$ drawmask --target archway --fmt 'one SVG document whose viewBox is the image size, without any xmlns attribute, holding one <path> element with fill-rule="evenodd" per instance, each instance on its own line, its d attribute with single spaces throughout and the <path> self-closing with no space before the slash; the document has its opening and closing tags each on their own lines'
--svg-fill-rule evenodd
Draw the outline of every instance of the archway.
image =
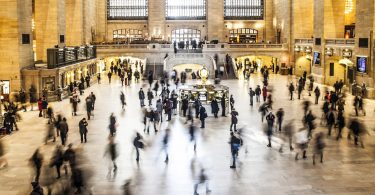
<svg viewBox="0 0 375 195">
<path fill-rule="evenodd" d="M 237 78 L 243 79 L 246 73 L 247 72 L 254 73 L 259 72 L 262 68 L 267 69 L 268 69 L 270 73 L 276 73 L 277 69 L 276 67 L 279 66 L 278 72 L 279 70 L 280 72 L 282 67 L 286 66 L 285 62 L 280 64 L 280 62 L 279 58 L 267 55 L 242 55 L 244 56 L 239 56 L 235 58 L 233 58 L 233 62 L 234 66 L 233 68 L 236 73 Z"/>
<path fill-rule="evenodd" d="M 180 73 L 183 72 L 185 72 L 187 75 L 187 79 L 193 79 L 193 72 L 196 76 L 198 74 L 196 73 L 204 67 L 204 65 L 198 64 L 177 64 L 173 66 L 172 71 L 176 70 L 175 71 L 177 72 L 177 76 L 180 77 Z M 209 74 L 215 74 L 211 72 L 210 72 Z"/>
</svg>

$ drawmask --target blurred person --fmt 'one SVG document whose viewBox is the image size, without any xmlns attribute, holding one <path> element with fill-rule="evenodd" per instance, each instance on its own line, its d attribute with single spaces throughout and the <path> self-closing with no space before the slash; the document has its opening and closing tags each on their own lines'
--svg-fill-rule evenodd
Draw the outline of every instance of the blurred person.
<svg viewBox="0 0 375 195">
<path fill-rule="evenodd" d="M 139 149 L 143 149 L 144 147 L 143 139 L 141 135 L 139 135 L 141 134 L 137 132 L 135 138 L 133 140 L 133 146 L 135 147 L 136 151 L 136 162 L 139 163 L 140 157 Z"/>
<path fill-rule="evenodd" d="M 234 105 L 235 101 L 234 100 L 233 95 L 230 95 L 230 107 L 232 111 L 234 109 Z"/>
<path fill-rule="evenodd" d="M 39 98 L 37 102 L 39 113 L 39 117 L 40 117 L 44 116 L 42 114 L 42 98 Z"/>
<path fill-rule="evenodd" d="M 149 88 L 147 92 L 148 106 L 151 106 L 152 105 L 152 101 L 154 97 L 153 93 L 150 88 Z"/>
<path fill-rule="evenodd" d="M 265 103 L 268 95 L 268 93 L 267 86 L 265 86 L 267 85 L 263 86 L 262 91 L 263 100 Z"/>
<path fill-rule="evenodd" d="M 288 143 L 289 143 L 289 147 L 290 151 L 293 151 L 294 150 L 293 145 L 294 128 L 294 123 L 293 125 L 294 120 L 289 121 L 286 125 L 285 125 L 283 129 L 284 129 L 284 138 L 287 139 Z M 279 152 L 283 152 L 284 141 L 281 145 L 279 151 Z"/>
<path fill-rule="evenodd" d="M 51 159 L 50 167 L 55 167 L 56 169 L 57 174 L 57 178 L 55 179 L 59 179 L 61 176 L 60 170 L 62 165 L 63 165 L 64 159 L 64 154 L 61 146 L 59 145 L 57 145 L 55 150 Z"/>
<path fill-rule="evenodd" d="M 268 111 L 268 105 L 265 103 L 263 103 L 263 104 L 259 106 L 259 111 L 261 114 L 261 121 L 263 122 L 264 121 L 264 117 L 265 117 Z"/>
<path fill-rule="evenodd" d="M 79 99 L 78 95 L 75 93 L 74 92 L 70 100 L 72 104 L 72 116 L 75 115 L 73 116 L 77 116 L 77 107 L 80 100 Z"/>
<path fill-rule="evenodd" d="M 193 107 L 192 109 L 193 105 L 190 103 L 188 106 L 187 116 L 186 119 L 185 124 L 189 121 L 191 121 L 192 124 L 194 120 L 193 111 Z"/>
<path fill-rule="evenodd" d="M 288 89 L 289 91 L 290 96 L 290 100 L 291 100 L 295 99 L 293 98 L 293 94 L 295 90 L 295 88 L 292 82 L 291 82 Z"/>
<path fill-rule="evenodd" d="M 196 138 L 196 128 L 194 124 L 193 123 L 192 121 L 191 124 L 189 126 L 189 132 L 190 138 L 190 142 L 193 142 L 194 146 L 194 152 L 196 152 L 197 143 Z"/>
<path fill-rule="evenodd" d="M 64 167 L 65 175 L 68 175 L 68 166 L 67 166 L 68 164 L 71 170 L 71 172 L 76 165 L 76 153 L 74 149 L 73 148 L 73 144 L 69 144 L 67 150 L 66 149 L 63 155 L 64 161 Z"/>
<path fill-rule="evenodd" d="M 259 85 L 257 85 L 257 88 L 255 90 L 256 98 L 256 102 L 260 102 L 261 89 Z"/>
<path fill-rule="evenodd" d="M 88 124 L 85 117 L 84 119 L 83 117 L 83 119 L 79 121 L 79 130 L 81 141 L 82 144 L 84 139 L 85 143 L 87 142 L 87 132 L 88 132 L 87 128 Z"/>
<path fill-rule="evenodd" d="M 56 130 L 56 136 L 59 137 L 60 135 L 60 129 L 59 125 L 62 120 L 62 116 L 59 114 L 58 114 L 56 119 L 54 123 Z"/>
<path fill-rule="evenodd" d="M 340 140 L 338 139 L 342 138 L 342 131 L 345 126 L 345 118 L 343 112 L 339 112 L 337 118 L 338 132 L 336 140 Z"/>
<path fill-rule="evenodd" d="M 186 117 L 186 113 L 188 109 L 189 105 L 189 101 L 187 97 L 185 95 L 183 98 L 182 96 L 181 104 L 181 108 L 183 115 L 183 117 Z"/>
<path fill-rule="evenodd" d="M 45 119 L 47 117 L 47 113 L 48 103 L 47 99 L 44 97 L 42 100 L 42 105 L 41 103 L 42 109 L 42 114 Z"/>
<path fill-rule="evenodd" d="M 230 134 L 230 139 L 229 143 L 231 148 L 232 162 L 232 166 L 231 164 L 230 168 L 236 168 L 236 158 L 237 160 L 239 150 L 243 143 L 241 139 L 238 137 L 232 132 Z"/>
<path fill-rule="evenodd" d="M 57 141 L 56 140 L 55 131 L 55 127 L 54 123 L 51 123 L 47 124 L 47 131 L 45 140 L 45 144 L 47 144 L 48 141 L 53 138 L 53 142 Z"/>
<path fill-rule="evenodd" d="M 118 151 L 118 147 L 116 143 L 115 144 L 114 139 L 113 137 L 109 137 L 109 143 L 107 145 L 104 155 L 104 157 L 108 157 L 108 158 L 110 161 L 108 170 L 108 174 L 107 177 L 110 177 L 111 175 L 112 170 L 114 174 L 116 174 L 117 170 L 116 158 L 117 159 L 119 154 Z"/>
<path fill-rule="evenodd" d="M 92 113 L 93 108 L 92 107 L 93 103 L 92 103 L 93 101 L 91 96 L 90 94 L 87 98 L 86 96 L 86 105 L 87 119 L 90 120 Z"/>
<path fill-rule="evenodd" d="M 356 118 L 352 118 L 349 124 L 349 128 L 351 131 L 352 132 L 348 134 L 348 139 L 350 139 L 352 133 L 354 137 L 354 143 L 357 147 L 359 141 L 359 144 L 360 142 L 362 148 L 364 148 L 364 144 L 363 140 L 364 138 L 363 136 L 365 135 L 366 131 L 360 121 Z"/>
<path fill-rule="evenodd" d="M 206 174 L 204 169 L 202 168 L 198 177 L 197 182 L 194 186 L 194 195 L 199 195 L 198 190 L 199 184 L 206 184 L 206 194 L 210 193 L 212 191 L 209 188 L 208 178 L 207 174 Z"/>
<path fill-rule="evenodd" d="M 40 175 L 43 162 L 43 155 L 40 153 L 40 149 L 38 148 L 33 154 L 31 158 L 30 157 L 30 161 L 35 170 L 35 180 L 34 180 L 35 182 L 39 182 L 39 179 Z"/>
<path fill-rule="evenodd" d="M 69 129 L 66 118 L 64 117 L 62 120 L 58 125 L 60 131 L 60 135 L 61 141 L 63 146 L 65 146 L 65 144 L 66 142 Z"/>
<path fill-rule="evenodd" d="M 158 114 L 160 118 L 160 122 L 162 122 L 163 112 L 162 113 L 163 109 L 163 105 L 161 101 L 161 99 L 158 99 L 156 103 L 156 111 Z"/>
<path fill-rule="evenodd" d="M 332 127 L 334 126 L 335 122 L 335 113 L 333 108 L 331 106 L 330 112 L 328 112 L 327 119 L 328 135 L 329 136 L 331 135 Z"/>
<path fill-rule="evenodd" d="M 125 94 L 121 91 L 120 98 L 121 104 L 122 106 L 122 108 L 123 110 L 126 104 L 125 98 Z"/>
<path fill-rule="evenodd" d="M 279 131 L 281 131 L 282 127 L 282 124 L 284 116 L 284 112 L 283 108 L 280 108 L 276 113 L 277 120 L 278 126 Z"/>
<path fill-rule="evenodd" d="M 253 106 L 253 97 L 256 95 L 254 90 L 250 87 L 249 91 L 250 101 L 250 105 Z"/>
<path fill-rule="evenodd" d="M 8 162 L 5 156 L 6 153 L 4 144 L 2 140 L 0 138 L 0 169 L 8 166 Z"/>
<path fill-rule="evenodd" d="M 46 113 L 47 115 L 48 120 L 48 124 L 53 124 L 54 118 L 54 114 L 52 106 L 48 106 Z"/>
<path fill-rule="evenodd" d="M 314 121 L 316 118 L 312 113 L 311 109 L 304 118 L 304 123 L 308 129 L 308 138 L 311 138 L 312 137 L 312 133 L 315 128 L 316 128 L 315 125 Z"/>
<path fill-rule="evenodd" d="M 178 96 L 175 91 L 174 89 L 171 94 L 171 98 L 170 99 L 172 102 L 172 113 L 175 115 L 177 115 L 178 97 Z"/>
<path fill-rule="evenodd" d="M 111 113 L 110 118 L 109 131 L 110 129 L 110 136 L 114 137 L 116 133 L 117 120 L 114 114 L 115 113 Z"/>
<path fill-rule="evenodd" d="M 295 156 L 295 160 L 299 160 L 299 158 L 298 157 L 300 152 L 302 152 L 302 158 L 305 159 L 307 158 L 306 154 L 306 150 L 308 146 L 308 140 L 309 142 L 308 135 L 308 131 L 304 129 L 300 129 L 302 130 L 300 131 L 295 134 L 296 138 L 296 143 L 299 150 L 300 151 L 297 151 Z"/>
<path fill-rule="evenodd" d="M 273 133 L 273 129 L 275 118 L 275 117 L 272 112 L 269 112 L 267 116 L 266 115 L 266 119 L 268 127 L 266 132 L 267 134 L 268 139 L 268 143 L 267 147 L 272 147 L 271 142 L 272 137 Z"/>
<path fill-rule="evenodd" d="M 168 164 L 169 160 L 168 150 L 168 146 L 170 138 L 170 130 L 168 127 L 166 130 L 165 128 L 165 133 L 162 140 L 162 151 L 164 151 L 166 156 L 165 160 L 164 162 Z"/>
<path fill-rule="evenodd" d="M 222 95 L 220 102 L 222 109 L 222 116 L 225 117 L 227 116 L 225 114 L 226 110 L 226 100 L 225 95 Z"/>
<path fill-rule="evenodd" d="M 32 195 L 44 195 L 43 189 L 39 184 L 38 182 L 34 181 L 32 183 L 31 181 L 32 188 L 33 188 L 31 193 L 29 194 Z"/>
<path fill-rule="evenodd" d="M 75 195 L 76 194 L 80 194 L 82 193 L 82 189 L 84 186 L 84 181 L 83 172 L 80 168 L 76 167 L 75 166 L 72 170 L 72 177 L 71 175 L 72 187 L 73 185 L 76 189 Z"/>
<path fill-rule="evenodd" d="M 324 136 L 323 132 L 321 132 L 317 134 L 315 138 L 314 152 L 313 157 L 313 163 L 315 166 L 315 157 L 316 155 L 320 155 L 320 163 L 323 163 L 323 151 L 326 145 L 324 142 Z"/>
<path fill-rule="evenodd" d="M 94 93 L 92 91 L 90 95 L 91 96 L 92 104 L 92 110 L 96 109 L 95 108 L 96 97 Z"/>
</svg>

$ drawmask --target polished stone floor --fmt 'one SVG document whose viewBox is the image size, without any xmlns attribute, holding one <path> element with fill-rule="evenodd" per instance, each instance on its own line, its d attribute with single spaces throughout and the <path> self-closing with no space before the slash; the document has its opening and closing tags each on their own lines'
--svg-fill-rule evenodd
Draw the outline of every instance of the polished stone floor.
<svg viewBox="0 0 375 195">
<path fill-rule="evenodd" d="M 280 195 L 285 194 L 375 194 L 375 173 L 374 128 L 375 122 L 374 101 L 367 101 L 367 116 L 362 117 L 370 134 L 365 141 L 365 148 L 357 147 L 345 138 L 339 141 L 332 138 L 326 139 L 325 162 L 314 166 L 311 159 L 311 146 L 308 151 L 308 160 L 294 161 L 295 152 L 291 152 L 285 148 L 284 153 L 279 153 L 278 148 L 282 140 L 277 133 L 273 140 L 273 148 L 266 148 L 267 139 L 263 132 L 257 103 L 252 109 L 249 105 L 248 87 L 260 83 L 259 78 L 252 77 L 250 81 L 236 80 L 225 81 L 221 83 L 228 86 L 236 101 L 235 106 L 239 113 L 239 127 L 244 127 L 245 145 L 239 154 L 240 166 L 236 169 L 230 169 L 230 149 L 228 144 L 230 117 L 213 118 L 209 116 L 205 129 L 200 131 L 198 138 L 197 152 L 194 156 L 193 147 L 189 142 L 188 132 L 184 124 L 185 119 L 175 116 L 170 123 L 164 122 L 160 134 L 144 135 L 137 92 L 141 86 L 148 88 L 146 84 L 136 84 L 123 88 L 117 79 L 110 85 L 105 81 L 86 90 L 85 95 L 92 91 L 97 97 L 94 119 L 89 121 L 88 142 L 81 145 L 78 130 L 78 122 L 84 115 L 84 107 L 81 102 L 79 116 L 72 117 L 68 99 L 58 103 L 52 103 L 56 113 L 61 113 L 67 117 L 70 128 L 68 142 L 73 144 L 84 160 L 80 161 L 85 170 L 84 174 L 87 178 L 87 190 L 94 194 L 123 194 L 123 184 L 127 179 L 131 179 L 130 187 L 133 194 L 148 195 L 178 195 L 193 194 L 198 171 L 202 167 L 206 169 L 209 177 L 209 185 L 213 195 L 248 194 Z M 7 147 L 8 168 L 0 170 L 0 195 L 23 195 L 31 192 L 30 182 L 33 176 L 28 160 L 36 148 L 40 147 L 44 157 L 44 169 L 41 180 L 55 177 L 55 171 L 48 168 L 49 159 L 56 144 L 50 143 L 44 145 L 47 120 L 38 117 L 38 111 L 22 113 L 23 120 L 19 124 L 21 130 L 2 139 Z M 287 76 L 271 75 L 270 83 L 273 87 L 274 111 L 282 107 L 286 113 L 285 120 L 295 119 L 296 128 L 301 127 L 302 111 L 301 104 L 302 100 L 288 101 Z M 107 142 L 109 114 L 115 112 L 119 123 L 116 141 L 120 147 L 117 177 L 108 177 L 108 160 L 103 156 Z M 137 166 L 132 143 L 132 139 L 136 131 L 141 132 L 149 146 L 142 152 L 139 166 Z M 172 129 L 169 147 L 169 165 L 164 164 L 164 155 L 161 151 L 162 136 L 167 125 Z M 121 110 L 119 97 L 121 89 L 126 93 L 127 105 L 125 112 Z M 347 99 L 346 116 L 354 115 L 350 95 Z M 316 116 L 320 117 L 321 104 L 312 108 Z M 205 194 L 205 187 L 200 185 L 199 194 Z M 325 127 L 318 126 L 318 131 L 326 131 Z M 303 99 L 313 99 L 305 93 Z M 68 182 L 64 175 L 60 183 Z M 58 188 L 60 184 L 56 183 L 55 187 Z M 246 147 L 249 153 L 244 153 Z"/>
</svg>

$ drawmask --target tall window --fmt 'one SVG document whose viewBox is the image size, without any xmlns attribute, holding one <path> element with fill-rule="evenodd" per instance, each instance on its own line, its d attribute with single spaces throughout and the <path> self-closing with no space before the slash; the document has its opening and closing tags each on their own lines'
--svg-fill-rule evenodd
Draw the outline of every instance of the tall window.
<svg viewBox="0 0 375 195">
<path fill-rule="evenodd" d="M 244 20 L 262 20 L 264 15 L 264 0 L 224 0 L 224 18 L 228 20 L 235 20 L 239 19 Z"/>
<path fill-rule="evenodd" d="M 146 20 L 148 17 L 148 0 L 108 0 L 107 3 L 107 18 L 110 20 Z"/>
<path fill-rule="evenodd" d="M 167 20 L 205 20 L 206 18 L 206 0 L 166 0 L 166 16 Z"/>
</svg>

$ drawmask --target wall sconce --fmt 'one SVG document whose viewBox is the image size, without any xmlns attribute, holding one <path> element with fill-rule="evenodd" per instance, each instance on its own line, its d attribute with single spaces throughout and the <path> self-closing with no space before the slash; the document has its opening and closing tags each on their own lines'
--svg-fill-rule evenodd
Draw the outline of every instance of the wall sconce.
<svg viewBox="0 0 375 195">
<path fill-rule="evenodd" d="M 325 48 L 325 55 L 332 56 L 333 56 L 334 52 L 333 48 Z"/>
<path fill-rule="evenodd" d="M 353 57 L 352 56 L 352 50 L 347 48 L 346 48 L 342 50 L 342 57 L 349 58 Z"/>
<path fill-rule="evenodd" d="M 307 46 L 304 48 L 304 52 L 309 54 L 310 53 L 312 52 L 312 48 L 309 46 Z"/>
</svg>

